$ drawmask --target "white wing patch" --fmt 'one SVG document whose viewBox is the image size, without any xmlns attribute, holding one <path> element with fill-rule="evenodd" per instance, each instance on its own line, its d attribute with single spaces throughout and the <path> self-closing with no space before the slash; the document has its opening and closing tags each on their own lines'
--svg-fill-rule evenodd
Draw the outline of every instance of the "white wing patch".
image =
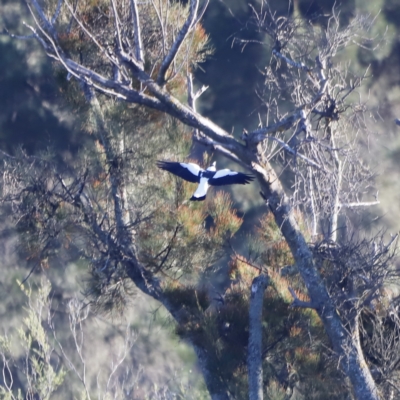
<svg viewBox="0 0 400 400">
<path fill-rule="evenodd" d="M 189 170 L 189 172 L 196 176 L 198 176 L 200 171 L 202 171 L 204 170 L 197 165 L 193 163 L 180 163 L 181 166 Z"/>
<path fill-rule="evenodd" d="M 197 198 L 204 197 L 206 194 L 209 187 L 207 178 L 202 178 L 201 177 L 200 182 L 194 194 L 193 193 L 193 197 Z"/>
<path fill-rule="evenodd" d="M 238 174 L 237 172 L 229 170 L 230 169 L 223 169 L 218 171 L 217 171 L 215 175 L 214 174 L 213 179 L 216 179 L 221 178 L 227 176 L 233 176 Z"/>
</svg>

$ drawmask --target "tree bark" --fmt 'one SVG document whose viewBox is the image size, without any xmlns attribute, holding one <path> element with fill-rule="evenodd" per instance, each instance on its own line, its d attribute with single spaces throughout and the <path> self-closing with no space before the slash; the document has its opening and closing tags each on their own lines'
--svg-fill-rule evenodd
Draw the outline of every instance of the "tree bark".
<svg viewBox="0 0 400 400">
<path fill-rule="evenodd" d="M 207 365 L 208 360 L 207 354 L 205 350 L 199 346 L 193 345 L 194 349 L 196 353 L 199 364 L 201 370 L 210 396 L 212 400 L 229 400 L 229 396 L 227 388 L 225 383 L 220 381 L 217 376 L 212 375 Z"/>
<path fill-rule="evenodd" d="M 325 284 L 314 264 L 313 255 L 305 240 L 298 226 L 292 209 L 278 177 L 270 164 L 264 161 L 262 169 L 254 165 L 264 196 L 280 230 L 292 252 L 296 264 L 307 288 L 311 301 L 322 321 L 344 373 L 348 376 L 353 386 L 355 397 L 359 400 L 379 400 L 376 386 L 366 362 L 357 337 L 357 333 L 347 331 L 337 312 L 334 302 L 330 297 Z"/>
<path fill-rule="evenodd" d="M 248 371 L 249 397 L 250 400 L 263 400 L 263 381 L 262 358 L 262 311 L 264 292 L 269 282 L 269 277 L 262 274 L 254 279 L 251 288 L 251 293 L 249 309 L 249 334 L 248 355 L 247 359 Z"/>
</svg>

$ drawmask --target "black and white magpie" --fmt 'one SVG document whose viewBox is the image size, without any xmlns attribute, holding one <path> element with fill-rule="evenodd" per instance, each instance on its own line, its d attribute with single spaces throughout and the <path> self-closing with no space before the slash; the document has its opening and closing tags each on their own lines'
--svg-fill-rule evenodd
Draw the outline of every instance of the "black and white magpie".
<svg viewBox="0 0 400 400">
<path fill-rule="evenodd" d="M 200 201 L 205 200 L 209 186 L 217 186 L 233 184 L 247 184 L 254 180 L 253 176 L 246 174 L 229 170 L 229 169 L 216 170 L 216 162 L 213 162 L 213 164 L 205 170 L 193 163 L 185 163 L 162 161 L 158 161 L 157 164 L 158 167 L 180 177 L 189 182 L 200 183 L 190 200 L 195 201 Z"/>
</svg>

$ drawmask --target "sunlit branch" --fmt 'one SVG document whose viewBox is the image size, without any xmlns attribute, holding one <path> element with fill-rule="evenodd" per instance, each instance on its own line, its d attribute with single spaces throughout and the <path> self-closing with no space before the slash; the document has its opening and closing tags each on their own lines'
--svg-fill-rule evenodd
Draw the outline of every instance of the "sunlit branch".
<svg viewBox="0 0 400 400">
<path fill-rule="evenodd" d="M 157 18 L 159 22 L 162 33 L 162 53 L 163 57 L 165 56 L 167 44 L 167 35 L 165 29 L 164 23 L 162 17 L 160 11 L 157 7 L 155 3 L 155 0 L 151 0 L 153 6 L 157 16 Z M 162 4 L 161 1 L 160 4 Z"/>
<path fill-rule="evenodd" d="M 376 205 L 380 204 L 380 201 L 373 201 L 371 202 L 359 202 L 343 203 L 339 203 L 339 207 L 355 208 L 358 207 L 367 207 Z"/>
<path fill-rule="evenodd" d="M 208 86 L 204 86 L 204 84 L 195 94 L 193 84 L 193 75 L 190 73 L 188 73 L 187 78 L 187 82 L 188 102 L 188 106 L 195 112 L 197 112 L 196 107 L 196 101 L 208 88 Z M 192 134 L 193 140 L 194 141 L 196 141 L 196 137 L 200 137 L 200 133 L 198 129 L 194 129 L 193 136 Z"/>
<path fill-rule="evenodd" d="M 313 166 L 319 169 L 324 169 L 323 167 L 309 158 L 298 152 L 288 145 L 287 143 L 280 139 L 273 136 L 267 136 L 265 139 L 277 141 L 279 145 L 289 153 L 293 155 L 302 159 L 312 166 Z"/>
<path fill-rule="evenodd" d="M 203 16 L 208 6 L 210 0 L 205 0 L 202 7 L 201 8 L 197 13 L 197 17 L 192 24 L 192 27 L 196 26 L 199 23 Z"/>
<path fill-rule="evenodd" d="M 317 69 L 318 75 L 320 82 L 322 82 L 326 80 L 326 76 L 324 70 L 326 67 L 326 62 L 318 55 L 315 60 L 316 62 Z"/>
<path fill-rule="evenodd" d="M 331 213 L 329 232 L 329 238 L 332 242 L 336 242 L 337 236 L 337 227 L 340 209 L 341 209 L 340 204 L 340 195 L 342 191 L 342 183 L 344 170 L 344 166 L 342 161 L 339 156 L 338 152 L 333 152 L 333 156 L 336 164 L 337 177 L 336 181 L 336 185 L 332 182 L 333 187 L 335 191 Z M 336 147 L 334 135 L 331 135 L 331 143 L 332 147 Z"/>
<path fill-rule="evenodd" d="M 156 109 L 163 110 L 164 108 L 162 103 L 156 99 L 145 94 L 129 88 L 123 84 L 107 78 L 69 59 L 65 59 L 63 63 L 70 72 L 79 79 L 86 78 L 88 84 L 99 84 L 98 89 L 106 93 L 106 89 L 110 89 L 112 95 L 123 98 L 129 102 L 146 105 L 151 108 Z"/>
<path fill-rule="evenodd" d="M 317 309 L 317 305 L 311 302 L 306 302 L 299 299 L 296 294 L 294 290 L 290 287 L 288 287 L 288 289 L 290 292 L 293 298 L 293 302 L 291 303 L 291 307 L 307 308 L 316 309 Z"/>
<path fill-rule="evenodd" d="M 37 34 L 33 27 L 29 27 L 41 42 L 48 54 L 62 63 L 65 69 L 79 80 L 84 79 L 86 83 L 95 87 L 104 93 L 123 98 L 129 102 L 140 104 L 165 112 L 179 119 L 190 126 L 201 130 L 213 139 L 218 141 L 225 146 L 228 145 L 230 151 L 239 152 L 244 152 L 244 146 L 239 143 L 230 135 L 211 121 L 194 112 L 185 106 L 171 95 L 168 91 L 156 84 L 138 65 L 136 61 L 126 54 L 121 52 L 120 56 L 130 69 L 136 78 L 149 89 L 156 98 L 150 97 L 125 86 L 121 83 L 108 79 L 97 73 L 65 57 L 54 41 L 40 26 L 40 25 L 33 14 L 36 23 L 42 33 L 47 39 L 51 45 L 46 44 Z"/>
<path fill-rule="evenodd" d="M 311 212 L 312 224 L 312 228 L 311 233 L 312 231 L 312 237 L 314 237 L 317 235 L 318 221 L 317 211 L 315 201 L 314 187 L 313 178 L 313 172 L 312 168 L 309 168 L 309 188 L 310 194 Z"/>
<path fill-rule="evenodd" d="M 266 139 L 266 136 L 273 133 L 285 131 L 289 129 L 295 125 L 300 118 L 301 120 L 303 109 L 299 109 L 290 115 L 282 119 L 276 123 L 253 131 L 243 135 L 242 139 L 252 144 L 256 144 Z"/>
<path fill-rule="evenodd" d="M 282 54 L 275 49 L 273 49 L 272 52 L 275 56 L 282 59 L 288 64 L 298 69 L 299 69 L 303 70 L 307 72 L 311 71 L 311 69 L 302 63 L 299 63 L 292 60 Z"/>
<path fill-rule="evenodd" d="M 122 354 L 119 354 L 116 363 L 112 362 L 112 370 L 110 374 L 108 379 L 106 388 L 107 392 L 108 392 L 111 387 L 112 381 L 113 376 L 114 376 L 124 361 L 128 356 L 130 351 L 133 347 L 134 343 L 131 338 L 132 334 L 130 330 L 130 326 L 128 322 L 126 329 L 126 333 L 123 350 L 122 349 Z"/>
<path fill-rule="evenodd" d="M 51 20 L 51 24 L 54 25 L 61 11 L 62 5 L 64 0 L 58 0 L 57 6 L 54 14 Z"/>
<path fill-rule="evenodd" d="M 55 39 L 57 37 L 57 33 L 54 28 L 51 22 L 48 21 L 43 10 L 37 1 L 38 0 L 30 0 L 39 16 L 45 27 L 52 35 Z M 28 6 L 29 8 L 29 4 L 27 2 Z"/>
<path fill-rule="evenodd" d="M 77 63 L 70 59 L 64 57 L 64 56 L 56 44 L 48 34 L 37 24 L 42 32 L 53 46 L 51 47 L 38 35 L 33 27 L 26 25 L 34 34 L 36 38 L 40 41 L 48 54 L 60 62 L 68 72 L 80 81 L 84 79 L 87 84 L 92 85 L 104 93 L 112 95 L 118 98 L 123 98 L 127 101 L 134 103 L 142 104 L 155 109 L 166 110 L 158 100 L 143 94 L 125 86 L 121 83 L 108 79 L 97 73 Z M 37 22 L 35 16 L 33 15 L 35 22 Z"/>
<path fill-rule="evenodd" d="M 119 49 L 119 51 L 124 51 L 122 41 L 120 29 L 119 22 L 118 14 L 115 2 L 115 0 L 110 0 L 111 2 L 112 7 L 114 16 L 115 27 L 117 34 Z"/>
<path fill-rule="evenodd" d="M 188 104 L 195 112 L 197 111 L 196 106 L 196 100 L 207 90 L 209 86 L 207 86 L 203 85 L 197 92 L 194 92 L 193 83 L 193 76 L 190 72 L 187 77 L 187 81 L 188 99 Z"/>
<path fill-rule="evenodd" d="M 143 64 L 144 60 L 143 51 L 143 47 L 141 35 L 141 30 L 139 20 L 139 12 L 137 6 L 137 0 L 130 0 L 131 11 L 132 17 L 132 21 L 134 32 L 135 52 L 135 56 L 138 63 Z"/>
<path fill-rule="evenodd" d="M 24 22 L 23 23 L 24 27 L 25 26 L 33 32 L 33 35 L 30 35 L 34 38 L 38 40 L 45 50 L 49 57 L 55 58 L 54 55 L 51 54 L 50 51 L 49 47 L 42 37 L 38 34 L 34 28 Z M 28 36 L 25 36 L 24 39 L 28 38 Z"/>
<path fill-rule="evenodd" d="M 24 24 L 39 38 L 46 51 L 49 55 L 52 54 L 54 58 L 55 58 L 62 63 L 65 69 L 73 75 L 80 80 L 80 76 L 70 69 L 68 67 L 64 60 L 64 57 L 61 50 L 57 45 L 51 36 L 42 28 L 38 22 L 36 17 L 28 3 L 28 7 L 35 22 L 39 29 L 49 42 L 50 42 L 51 46 L 47 45 L 43 39 L 37 34 L 35 29 L 32 26 Z"/>
<path fill-rule="evenodd" d="M 341 97 L 337 103 L 339 104 L 343 104 L 345 99 L 353 92 L 359 87 L 360 87 L 362 82 L 366 79 L 367 74 L 370 68 L 370 66 L 368 66 L 364 72 L 363 76 L 359 77 L 356 79 L 354 81 L 351 85 L 350 87 L 345 94 Z"/>
<path fill-rule="evenodd" d="M 169 52 L 162 62 L 159 73 L 157 79 L 157 84 L 162 85 L 165 83 L 166 79 L 165 75 L 171 64 L 174 60 L 179 50 L 189 31 L 192 29 L 197 16 L 199 4 L 199 0 L 190 0 L 190 8 L 189 15 L 179 33 Z"/>
<path fill-rule="evenodd" d="M 193 140 L 204 145 L 208 147 L 210 147 L 214 150 L 217 151 L 223 155 L 247 169 L 250 169 L 247 163 L 244 162 L 237 156 L 232 152 L 228 150 L 227 146 L 226 146 L 211 139 L 203 135 L 197 133 L 197 134 L 193 135 Z"/>
<path fill-rule="evenodd" d="M 12 394 L 12 389 L 14 381 L 13 379 L 13 375 L 10 368 L 9 364 L 9 360 L 5 357 L 5 355 L 2 351 L 1 353 L 3 365 L 2 372 L 4 386 L 6 387 L 8 393 L 13 397 L 10 397 L 14 400 L 14 396 Z"/>
<path fill-rule="evenodd" d="M 73 18 L 77 23 L 85 34 L 92 40 L 99 49 L 103 55 L 107 57 L 110 62 L 118 67 L 119 67 L 116 61 L 116 60 L 111 57 L 110 56 L 106 50 L 89 31 L 84 25 L 81 20 L 81 19 L 77 17 L 72 7 L 67 0 L 65 0 L 65 3 L 70 12 L 73 17 Z"/>
<path fill-rule="evenodd" d="M 5 28 L 4 27 L 3 32 L 0 32 L 0 36 L 1 35 L 7 36 L 14 39 L 22 40 L 26 40 L 37 39 L 39 38 L 34 34 L 30 35 L 16 35 L 10 32 Z"/>
</svg>

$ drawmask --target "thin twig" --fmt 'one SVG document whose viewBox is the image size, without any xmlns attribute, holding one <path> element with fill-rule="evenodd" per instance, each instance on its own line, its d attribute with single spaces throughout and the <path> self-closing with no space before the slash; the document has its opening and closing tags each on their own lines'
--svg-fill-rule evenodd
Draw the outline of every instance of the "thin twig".
<svg viewBox="0 0 400 400">
<path fill-rule="evenodd" d="M 162 86 L 166 80 L 165 75 L 171 64 L 175 59 L 178 52 L 182 44 L 190 30 L 192 29 L 196 19 L 198 11 L 199 4 L 199 0 L 190 0 L 190 7 L 189 15 L 177 36 L 177 37 L 170 50 L 166 57 L 164 59 L 161 65 L 157 79 L 157 83 Z"/>
<path fill-rule="evenodd" d="M 58 0 L 57 6 L 54 14 L 51 20 L 51 24 L 54 25 L 61 11 L 62 4 L 64 0 Z"/>
<path fill-rule="evenodd" d="M 316 309 L 317 309 L 317 305 L 312 302 L 306 302 L 299 299 L 296 294 L 294 290 L 290 287 L 288 287 L 288 289 L 290 292 L 293 298 L 293 303 L 292 301 L 291 307 L 307 308 Z"/>
</svg>

